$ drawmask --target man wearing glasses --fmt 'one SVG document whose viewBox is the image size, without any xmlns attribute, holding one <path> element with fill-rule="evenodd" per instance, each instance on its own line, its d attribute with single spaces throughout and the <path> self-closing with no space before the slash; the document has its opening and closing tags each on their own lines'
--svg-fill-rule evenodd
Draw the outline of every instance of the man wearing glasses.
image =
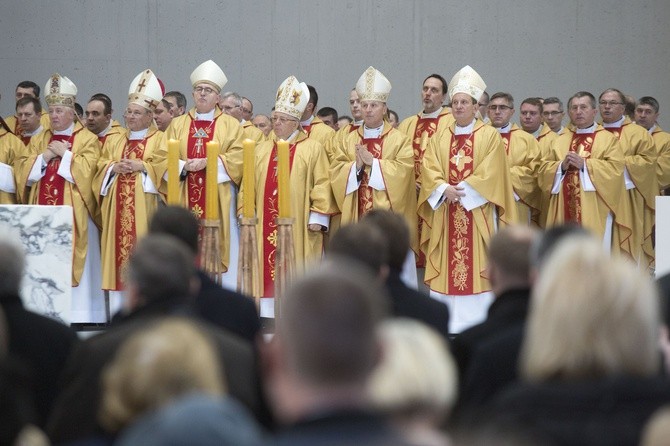
<svg viewBox="0 0 670 446">
<path fill-rule="evenodd" d="M 661 189 L 665 189 L 670 187 L 670 134 L 662 129 L 657 122 L 659 114 L 660 106 L 657 100 L 650 96 L 640 97 L 635 112 L 635 122 L 645 128 L 653 138 L 658 155 L 657 162 L 657 172 Z M 665 195 L 670 194 L 666 190 Z"/>
<path fill-rule="evenodd" d="M 180 159 L 179 166 L 180 176 L 181 204 L 191 210 L 197 218 L 205 218 L 206 142 L 215 141 L 220 145 L 217 180 L 218 186 L 218 212 L 220 223 L 221 266 L 223 271 L 222 282 L 223 286 L 230 289 L 237 289 L 237 257 L 238 237 L 235 213 L 236 203 L 236 185 L 240 183 L 242 174 L 242 149 L 243 131 L 238 121 L 230 115 L 223 113 L 217 105 L 221 90 L 227 82 L 225 74 L 215 62 L 208 60 L 197 67 L 191 74 L 190 78 L 193 89 L 193 97 L 195 105 L 188 113 L 173 119 L 166 131 L 165 141 L 176 139 L 180 141 Z M 167 175 L 164 175 L 160 190 L 163 194 L 167 192 Z"/>
<path fill-rule="evenodd" d="M 511 120 L 515 112 L 513 98 L 509 93 L 499 92 L 492 95 L 488 107 L 488 115 L 492 126 L 497 129 L 504 143 L 508 161 L 516 205 L 518 223 L 539 226 L 539 219 L 541 207 L 540 200 L 541 195 L 536 180 L 537 174 L 541 161 L 541 155 L 539 145 L 532 135 L 524 131 Z"/>
<path fill-rule="evenodd" d="M 612 243 L 614 227 L 614 215 L 619 215 L 621 197 L 624 191 L 621 179 L 623 175 L 624 157 L 618 140 L 595 121 L 597 110 L 595 97 L 589 92 L 582 91 L 573 95 L 568 102 L 568 111 L 571 123 L 552 145 L 551 150 L 543 162 L 538 179 L 540 188 L 547 197 L 546 228 L 568 223 L 580 225 L 590 230 L 597 236 L 603 238 L 603 246 L 607 251 L 619 252 L 619 245 Z M 630 230 L 624 227 L 619 230 L 630 235 Z"/>
<path fill-rule="evenodd" d="M 622 92 L 613 88 L 604 91 L 599 98 L 599 106 L 603 127 L 610 132 L 618 139 L 624 155 L 625 162 L 623 175 L 625 188 L 627 197 L 621 200 L 624 205 L 628 207 L 627 211 L 616 215 L 616 219 L 632 229 L 632 235 L 628 239 L 618 232 L 620 248 L 630 254 L 643 270 L 654 266 L 654 250 L 651 239 L 655 217 L 655 198 L 659 191 L 659 185 L 655 174 L 656 149 L 652 138 L 644 128 L 634 123 L 625 114 L 625 99 Z"/>
<path fill-rule="evenodd" d="M 564 128 L 562 122 L 564 115 L 563 103 L 559 98 L 555 97 L 544 98 L 542 115 L 544 122 L 548 125 L 551 130 L 559 135 L 563 133 Z"/>
<path fill-rule="evenodd" d="M 265 136 L 262 131 L 255 127 L 251 121 L 244 119 L 243 98 L 238 94 L 234 92 L 227 92 L 222 94 L 219 103 L 220 108 L 222 109 L 223 113 L 227 114 L 238 120 L 243 129 L 244 137 L 246 139 L 251 139 L 259 143 L 265 140 Z"/>
</svg>

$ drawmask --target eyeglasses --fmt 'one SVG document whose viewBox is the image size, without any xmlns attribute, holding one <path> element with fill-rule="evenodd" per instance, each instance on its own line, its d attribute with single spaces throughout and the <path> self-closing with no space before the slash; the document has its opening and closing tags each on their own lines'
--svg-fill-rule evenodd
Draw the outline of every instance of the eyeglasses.
<svg viewBox="0 0 670 446">
<path fill-rule="evenodd" d="M 602 100 L 598 103 L 602 106 L 610 106 L 623 105 L 623 103 L 622 102 L 614 101 L 608 101 Z"/>
<path fill-rule="evenodd" d="M 499 110 L 503 111 L 510 110 L 513 108 L 507 105 L 490 105 L 489 104 L 488 109 L 494 111 Z"/>
<path fill-rule="evenodd" d="M 541 114 L 546 117 L 553 117 L 563 113 L 563 111 L 545 111 Z"/>
<path fill-rule="evenodd" d="M 236 105 L 232 106 L 224 105 L 223 108 L 224 111 L 230 111 L 236 108 L 240 108 L 242 106 Z"/>
<path fill-rule="evenodd" d="M 215 92 L 215 90 L 209 87 L 203 87 L 199 86 L 194 88 L 194 92 L 198 93 L 199 94 L 204 93 L 207 95 L 209 95 Z"/>
<path fill-rule="evenodd" d="M 298 122 L 298 121 L 293 119 L 281 117 L 272 117 L 271 119 L 272 123 L 276 124 L 277 123 L 283 124 L 289 122 Z"/>
</svg>

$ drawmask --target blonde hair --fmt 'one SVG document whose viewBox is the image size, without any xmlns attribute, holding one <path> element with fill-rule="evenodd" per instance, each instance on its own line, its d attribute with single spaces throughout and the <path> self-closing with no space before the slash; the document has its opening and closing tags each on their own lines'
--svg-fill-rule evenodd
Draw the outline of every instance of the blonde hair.
<svg viewBox="0 0 670 446">
<path fill-rule="evenodd" d="M 668 439 L 670 436 L 670 406 L 664 406 L 657 410 L 650 418 L 646 424 L 642 432 L 640 446 L 664 446 L 668 445 Z"/>
<path fill-rule="evenodd" d="M 112 362 L 103 372 L 103 392 L 100 413 L 100 420 L 103 426 L 112 432 L 116 432 L 126 426 L 140 415 L 163 406 L 180 396 L 194 392 L 212 395 L 223 395 L 226 389 L 222 378 L 223 374 L 217 354 L 211 342 L 201 330 L 193 323 L 183 319 L 170 318 L 135 334 L 123 343 Z"/>
<path fill-rule="evenodd" d="M 658 299 L 656 289 L 650 278 L 642 273 L 631 262 L 619 257 L 612 257 L 603 250 L 601 241 L 580 239 L 567 240 L 556 248 L 547 261 L 533 292 L 526 334 L 521 357 L 521 370 L 524 377 L 532 381 L 559 379 L 590 379 L 622 374 L 648 376 L 657 372 L 659 364 L 657 345 L 659 326 Z"/>
<path fill-rule="evenodd" d="M 395 413 L 434 415 L 437 420 L 443 418 L 453 405 L 456 396 L 457 376 L 455 365 L 444 339 L 434 330 L 422 323 L 411 319 L 398 318 L 385 321 L 381 324 L 379 329 L 384 349 L 381 363 L 374 372 L 368 385 L 368 390 L 373 404 L 380 410 Z"/>
</svg>

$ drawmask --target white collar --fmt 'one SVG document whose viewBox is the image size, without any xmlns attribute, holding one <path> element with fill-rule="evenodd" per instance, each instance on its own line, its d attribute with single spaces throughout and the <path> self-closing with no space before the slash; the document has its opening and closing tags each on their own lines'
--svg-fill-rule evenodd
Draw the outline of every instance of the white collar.
<svg viewBox="0 0 670 446">
<path fill-rule="evenodd" d="M 543 127 L 541 124 L 536 131 L 531 134 L 534 136 L 535 140 L 536 139 L 539 137 L 542 131 Z"/>
<path fill-rule="evenodd" d="M 363 130 L 364 135 L 363 135 L 365 139 L 375 138 L 379 138 L 383 131 L 384 125 L 382 122 L 382 125 L 376 128 L 369 128 L 366 126 L 364 126 L 364 132 Z"/>
<path fill-rule="evenodd" d="M 603 122 L 602 124 L 604 128 L 617 128 L 622 127 L 623 124 L 625 120 L 626 115 L 622 115 L 622 117 L 618 120 L 614 122 L 610 123 L 607 123 Z"/>
<path fill-rule="evenodd" d="M 145 138 L 148 132 L 148 128 L 147 128 L 137 131 L 130 131 L 130 133 L 128 139 L 131 140 L 141 140 Z"/>
<path fill-rule="evenodd" d="M 436 118 L 442 113 L 443 109 L 443 107 L 438 108 L 438 109 L 431 113 L 426 113 L 422 112 L 420 115 L 421 118 L 425 119 L 429 119 Z"/>
<path fill-rule="evenodd" d="M 29 136 L 31 137 L 39 133 L 43 130 L 43 126 L 41 124 L 37 129 L 32 132 L 24 132 L 23 136 Z"/>
<path fill-rule="evenodd" d="M 474 128 L 474 126 L 476 122 L 476 117 L 468 126 L 462 127 L 457 124 L 455 126 L 454 134 L 457 135 L 471 134 Z"/>
<path fill-rule="evenodd" d="M 511 131 L 512 123 L 510 122 L 508 122 L 505 126 L 498 128 L 497 129 L 500 134 L 506 134 L 510 132 Z"/>
<path fill-rule="evenodd" d="M 111 120 L 109 124 L 103 131 L 102 131 L 96 135 L 99 137 L 104 137 L 108 132 L 111 128 Z"/>
<path fill-rule="evenodd" d="M 314 118 L 314 115 L 311 115 L 309 118 L 304 121 L 301 121 L 300 124 L 304 127 L 306 126 L 310 126 Z"/>
<path fill-rule="evenodd" d="M 202 113 L 195 112 L 195 120 L 209 121 L 213 121 L 214 117 L 214 114 L 216 109 L 214 109 L 207 113 Z"/>
<path fill-rule="evenodd" d="M 354 125 L 358 127 L 362 126 L 363 125 L 363 121 L 362 119 L 358 121 L 354 121 L 353 124 Z"/>
<path fill-rule="evenodd" d="M 597 123 L 594 122 L 591 126 L 582 129 L 578 128 L 575 131 L 575 133 L 580 134 L 585 134 L 594 133 L 597 127 Z"/>
<path fill-rule="evenodd" d="M 657 125 L 655 123 L 653 126 L 648 129 L 648 133 L 651 134 L 652 134 L 655 129 L 656 129 Z"/>
<path fill-rule="evenodd" d="M 70 136 L 73 134 L 74 128 L 74 123 L 72 123 L 67 129 L 60 131 L 53 131 L 53 135 L 59 135 Z"/>
</svg>

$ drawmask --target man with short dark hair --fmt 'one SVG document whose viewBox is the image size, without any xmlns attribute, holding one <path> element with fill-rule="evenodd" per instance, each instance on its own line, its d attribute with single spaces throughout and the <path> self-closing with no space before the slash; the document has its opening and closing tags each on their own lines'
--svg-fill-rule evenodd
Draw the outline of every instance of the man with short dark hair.
<svg viewBox="0 0 670 446">
<path fill-rule="evenodd" d="M 16 86 L 15 95 L 16 102 L 23 98 L 33 97 L 39 101 L 41 88 L 34 82 L 30 81 L 22 81 Z M 5 121 L 10 130 L 17 136 L 22 139 L 24 130 L 21 127 L 20 121 L 16 115 L 12 115 L 5 118 Z M 45 110 L 41 110 L 40 117 L 40 123 L 43 128 L 48 128 L 50 122 L 49 117 Z"/>
<path fill-rule="evenodd" d="M 337 110 L 331 107 L 322 107 L 317 113 L 317 117 L 321 119 L 323 123 L 327 125 L 337 132 L 338 128 L 338 115 Z"/>
<path fill-rule="evenodd" d="M 187 100 L 184 94 L 178 91 L 170 91 L 165 94 L 164 99 L 168 101 L 171 104 L 170 111 L 173 117 L 177 117 L 182 115 L 186 112 Z"/>
<path fill-rule="evenodd" d="M 557 138 L 557 134 L 553 132 L 549 126 L 543 122 L 543 116 L 544 104 L 541 98 L 535 97 L 525 98 L 520 107 L 520 120 L 523 130 L 533 135 L 539 145 L 541 154 L 548 153 L 552 142 Z"/>
<path fill-rule="evenodd" d="M 658 102 L 655 98 L 648 96 L 644 96 L 638 102 L 635 114 L 637 124 L 645 128 L 653 138 L 658 156 L 657 161 L 657 174 L 659 181 L 660 188 L 663 189 L 670 187 L 670 133 L 664 131 L 657 123 L 660 107 Z"/>
<path fill-rule="evenodd" d="M 162 99 L 155 109 L 153 114 L 153 118 L 157 127 L 160 131 L 164 132 L 172 121 L 173 117 L 170 111 L 171 104 L 166 99 Z"/>
<path fill-rule="evenodd" d="M 17 194 L 14 166 L 14 162 L 24 148 L 24 143 L 4 125 L 0 125 L 0 204 L 11 204 L 20 203 L 24 199 L 22 190 Z M 34 98 L 26 98 L 27 102 Z M 35 114 L 31 111 L 31 116 Z"/>
<path fill-rule="evenodd" d="M 505 145 L 516 204 L 517 218 L 520 224 L 529 224 L 540 225 L 541 203 L 541 194 L 536 179 L 541 162 L 541 154 L 539 145 L 532 135 L 524 131 L 511 121 L 515 111 L 513 98 L 509 93 L 497 92 L 491 96 L 488 108 L 488 114 L 491 125 L 499 131 Z"/>
<path fill-rule="evenodd" d="M 544 99 L 543 106 L 543 118 L 545 123 L 549 126 L 551 130 L 559 135 L 563 133 L 564 128 L 562 125 L 562 121 L 564 114 L 563 103 L 558 97 L 549 97 Z"/>
<path fill-rule="evenodd" d="M 318 99 L 318 95 L 316 90 L 313 86 L 308 85 L 310 96 L 309 102 L 300 120 L 301 125 L 303 129 L 307 134 L 309 138 L 313 139 L 322 144 L 325 148 L 330 144 L 331 140 L 335 134 L 335 130 L 334 130 L 323 122 L 316 114 Z"/>
<path fill-rule="evenodd" d="M 86 118 L 85 125 L 91 132 L 97 135 L 101 144 L 104 145 L 106 137 L 112 128 L 112 107 L 111 100 L 105 95 L 93 95 L 87 104 L 86 109 Z"/>
<path fill-rule="evenodd" d="M 653 139 L 646 129 L 632 122 L 625 114 L 625 95 L 619 90 L 610 87 L 599 96 L 599 106 L 603 127 L 617 138 L 624 156 L 623 185 L 625 189 L 625 196 L 621 198 L 622 209 L 615 215 L 615 219 L 633 232 L 628 239 L 628 231 L 622 233 L 615 230 L 615 236 L 621 249 L 630 255 L 641 268 L 653 270 L 655 258 L 654 248 L 652 242 L 655 220 L 655 201 L 659 191 L 657 176 L 649 173 L 655 170 L 654 165 L 658 155 Z"/>
<path fill-rule="evenodd" d="M 42 108 L 38 99 L 30 96 L 25 96 L 18 100 L 16 104 L 16 115 L 19 124 L 22 130 L 22 134 L 21 139 L 24 145 L 28 145 L 32 137 L 40 133 L 44 128 L 41 123 Z"/>
</svg>

